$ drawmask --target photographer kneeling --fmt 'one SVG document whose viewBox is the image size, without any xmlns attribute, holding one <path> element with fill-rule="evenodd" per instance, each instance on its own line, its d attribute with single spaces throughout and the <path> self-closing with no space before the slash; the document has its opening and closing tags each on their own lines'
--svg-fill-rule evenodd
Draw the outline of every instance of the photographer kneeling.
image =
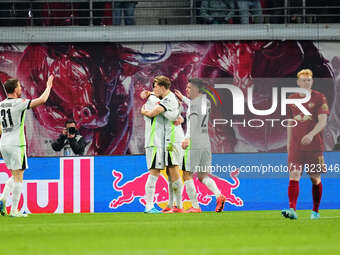
<svg viewBox="0 0 340 255">
<path fill-rule="evenodd" d="M 83 137 L 81 136 L 76 128 L 76 124 L 74 120 L 67 120 L 65 124 L 65 127 L 60 135 L 57 139 L 57 140 L 52 143 L 52 147 L 54 151 L 61 151 L 63 148 L 63 155 L 66 156 L 83 155 L 86 145 L 86 143 Z"/>
</svg>

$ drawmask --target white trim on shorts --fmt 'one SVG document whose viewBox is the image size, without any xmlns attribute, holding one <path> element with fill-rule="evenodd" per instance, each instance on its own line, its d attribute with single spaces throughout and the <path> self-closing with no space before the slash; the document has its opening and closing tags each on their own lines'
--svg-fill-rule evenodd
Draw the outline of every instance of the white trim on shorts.
<svg viewBox="0 0 340 255">
<path fill-rule="evenodd" d="M 154 168 L 152 169 L 163 169 L 165 168 L 164 159 L 164 149 L 162 148 L 157 147 L 153 146 L 154 147 L 146 147 L 145 150 L 146 160 L 148 169 L 151 169 L 154 159 L 155 161 Z"/>
</svg>

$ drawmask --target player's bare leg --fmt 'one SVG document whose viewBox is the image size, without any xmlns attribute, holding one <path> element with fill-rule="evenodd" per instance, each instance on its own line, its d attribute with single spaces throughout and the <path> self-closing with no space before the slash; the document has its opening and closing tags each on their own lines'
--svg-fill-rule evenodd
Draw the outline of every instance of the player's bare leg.
<svg viewBox="0 0 340 255">
<path fill-rule="evenodd" d="M 186 212 L 190 213 L 191 212 L 196 213 L 200 213 L 201 211 L 197 199 L 197 194 L 196 190 L 192 176 L 192 173 L 188 171 L 183 171 L 183 177 L 185 188 L 186 186 L 186 191 L 190 199 L 192 204 L 192 208 L 188 209 Z"/>
<path fill-rule="evenodd" d="M 289 199 L 289 209 L 287 210 L 282 210 L 281 214 L 286 218 L 293 219 L 297 219 L 296 208 L 297 200 L 299 193 L 299 181 L 301 177 L 303 169 L 301 164 L 293 164 L 290 166 L 289 177 L 288 195 Z"/>
<path fill-rule="evenodd" d="M 12 174 L 14 179 L 14 182 L 12 194 L 12 205 L 10 215 L 12 217 L 25 217 L 28 215 L 22 213 L 18 211 L 18 206 L 22 190 L 23 182 L 24 170 L 12 170 Z"/>
<path fill-rule="evenodd" d="M 146 199 L 145 213 L 152 213 L 152 214 L 161 212 L 154 208 L 154 198 L 157 180 L 158 180 L 160 174 L 160 170 L 158 169 L 150 169 L 149 172 L 150 173 L 148 177 L 147 181 L 145 185 L 145 201 Z"/>
<path fill-rule="evenodd" d="M 223 211 L 226 200 L 225 196 L 221 193 L 216 184 L 214 180 L 206 173 L 201 172 L 197 174 L 200 181 L 201 182 L 212 192 L 213 192 L 216 198 L 216 207 L 215 211 L 218 212 L 219 212 Z"/>
<path fill-rule="evenodd" d="M 322 188 L 321 175 L 318 173 L 313 173 L 315 174 L 310 174 L 310 178 L 313 186 L 312 185 L 313 204 L 313 209 L 311 214 L 311 218 L 312 220 L 321 218 L 320 217 L 319 211 L 319 207 L 322 195 Z"/>
</svg>

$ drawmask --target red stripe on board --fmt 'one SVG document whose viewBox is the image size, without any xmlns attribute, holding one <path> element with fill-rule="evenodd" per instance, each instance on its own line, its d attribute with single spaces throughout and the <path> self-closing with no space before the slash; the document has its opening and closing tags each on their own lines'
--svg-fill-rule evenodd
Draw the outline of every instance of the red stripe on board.
<svg viewBox="0 0 340 255">
<path fill-rule="evenodd" d="M 86 213 L 90 212 L 91 198 L 91 178 L 90 159 L 81 159 L 80 162 L 80 212 L 82 213 Z"/>
<path fill-rule="evenodd" d="M 64 160 L 64 213 L 73 213 L 74 203 L 74 168 L 73 159 L 69 159 L 71 160 Z"/>
</svg>

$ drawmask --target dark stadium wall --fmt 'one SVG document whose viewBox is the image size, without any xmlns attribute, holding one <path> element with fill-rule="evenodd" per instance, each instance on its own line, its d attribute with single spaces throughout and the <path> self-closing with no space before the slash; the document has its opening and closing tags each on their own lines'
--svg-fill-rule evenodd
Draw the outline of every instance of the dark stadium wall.
<svg viewBox="0 0 340 255">
<path fill-rule="evenodd" d="M 246 109 L 244 116 L 236 116 L 232 114 L 232 96 L 224 90 L 214 88 L 215 84 L 231 84 L 241 90 L 246 98 L 249 88 L 253 88 L 253 101 L 256 109 L 268 109 L 272 102 L 272 87 L 294 87 L 297 72 L 303 68 L 309 68 L 314 72 L 315 82 L 314 89 L 321 91 L 326 95 L 331 111 L 325 134 L 326 149 L 331 150 L 340 132 L 339 76 L 340 64 L 339 52 L 340 44 L 335 42 L 289 41 L 221 41 L 215 42 L 140 43 L 132 44 L 104 43 L 62 43 L 40 44 L 1 44 L 0 49 L 1 58 L 0 65 L 0 80 L 4 82 L 11 77 L 19 77 L 23 86 L 23 96 L 29 98 L 38 97 L 43 90 L 48 76 L 53 73 L 55 77 L 53 92 L 47 104 L 27 114 L 26 129 L 29 156 L 59 156 L 51 148 L 51 141 L 59 135 L 66 119 L 72 118 L 76 120 L 81 134 L 85 137 L 89 144 L 85 155 L 119 155 L 144 153 L 144 121 L 140 113 L 140 109 L 144 102 L 138 96 L 143 89 L 151 89 L 151 81 L 154 76 L 162 74 L 170 77 L 172 81 L 172 89 L 178 89 L 184 94 L 188 77 L 200 77 L 209 82 L 211 95 L 212 108 L 210 132 L 213 153 L 250 152 L 286 152 L 286 128 L 279 123 L 287 117 L 280 114 L 279 108 L 269 116 L 255 116 Z M 229 124 L 214 126 L 214 119 L 225 119 Z M 265 125 L 256 128 L 249 125 L 249 120 L 254 120 Z M 277 126 L 273 126 L 267 119 L 279 119 Z M 229 125 L 232 121 L 246 124 Z M 5 97 L 5 91 L 1 91 L 1 100 Z"/>
</svg>

